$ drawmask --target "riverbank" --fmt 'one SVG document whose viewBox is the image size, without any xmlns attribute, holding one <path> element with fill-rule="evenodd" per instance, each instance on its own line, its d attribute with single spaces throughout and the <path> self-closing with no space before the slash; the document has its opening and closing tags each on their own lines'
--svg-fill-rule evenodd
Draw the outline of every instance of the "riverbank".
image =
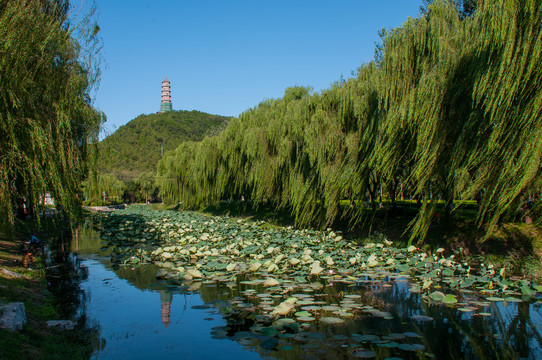
<svg viewBox="0 0 542 360">
<path fill-rule="evenodd" d="M 105 212 L 109 212 L 117 210 L 125 209 L 127 205 L 125 204 L 119 204 L 119 205 L 99 206 L 82 206 L 83 209 L 88 211 L 92 213 L 92 212 L 96 212 L 100 211 Z"/>
<path fill-rule="evenodd" d="M 0 329 L 0 359 L 4 360 L 35 359 L 88 359 L 95 348 L 95 335 L 83 326 L 76 326 L 74 330 L 61 330 L 47 326 L 47 320 L 60 320 L 59 309 L 55 308 L 53 295 L 47 288 L 47 281 L 44 260 L 42 256 L 36 256 L 30 268 L 23 267 L 20 246 L 21 242 L 30 236 L 19 230 L 11 231 L 0 230 L 0 268 L 8 271 L 0 271 L 0 302 L 4 304 L 15 302 L 23 302 L 25 306 L 27 321 L 22 331 L 16 332 Z"/>
</svg>

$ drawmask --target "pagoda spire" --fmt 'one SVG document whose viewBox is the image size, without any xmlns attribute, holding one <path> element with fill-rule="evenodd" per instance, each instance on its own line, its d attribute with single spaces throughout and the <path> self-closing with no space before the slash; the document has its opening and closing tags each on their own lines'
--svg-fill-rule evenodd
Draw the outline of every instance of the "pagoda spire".
<svg viewBox="0 0 542 360">
<path fill-rule="evenodd" d="M 160 111 L 161 112 L 173 111 L 172 110 L 171 95 L 171 91 L 170 82 L 167 78 L 167 75 L 162 82 L 161 100 Z"/>
</svg>

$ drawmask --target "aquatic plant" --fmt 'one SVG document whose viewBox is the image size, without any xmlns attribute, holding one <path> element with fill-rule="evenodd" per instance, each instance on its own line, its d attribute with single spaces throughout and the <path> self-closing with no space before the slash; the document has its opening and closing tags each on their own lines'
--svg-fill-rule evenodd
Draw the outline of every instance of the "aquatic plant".
<svg viewBox="0 0 542 360">
<path fill-rule="evenodd" d="M 456 260 L 456 254 L 447 254 L 443 248 L 427 253 L 415 246 L 396 248 L 391 241 L 385 240 L 380 244 L 367 240 L 346 239 L 340 234 L 329 229 L 322 231 L 287 227 L 263 228 L 261 222 L 205 215 L 193 212 L 156 211 L 144 206 L 133 206 L 121 211 L 101 215 L 102 238 L 110 246 L 114 247 L 113 260 L 121 264 L 155 263 L 165 270 L 160 276 L 187 280 L 206 279 L 221 279 L 230 280 L 241 274 L 259 275 L 267 278 L 262 284 L 269 288 L 280 286 L 281 279 L 305 280 L 317 278 L 355 282 L 366 279 L 381 280 L 400 276 L 411 280 L 411 291 L 426 293 L 431 301 L 452 305 L 456 302 L 453 294 L 434 290 L 444 288 L 451 292 L 470 290 L 489 295 L 500 294 L 505 297 L 516 296 L 532 296 L 542 289 L 530 280 L 508 277 L 504 268 L 498 269 L 489 264 L 483 264 L 475 269 L 470 264 Z"/>
</svg>

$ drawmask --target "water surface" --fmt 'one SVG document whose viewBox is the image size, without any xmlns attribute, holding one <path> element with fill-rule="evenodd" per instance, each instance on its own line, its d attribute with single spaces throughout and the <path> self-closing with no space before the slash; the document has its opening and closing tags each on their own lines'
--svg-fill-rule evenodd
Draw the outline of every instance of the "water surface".
<svg viewBox="0 0 542 360">
<path fill-rule="evenodd" d="M 110 250 L 103 247 L 98 233 L 88 225 L 78 230 L 72 242 L 72 249 L 87 274 L 81 285 L 85 298 L 84 310 L 90 322 L 99 326 L 104 343 L 94 354 L 92 359 L 143 359 L 156 358 L 195 359 L 275 359 L 342 359 L 354 357 L 384 359 L 388 358 L 411 359 L 542 359 L 541 337 L 542 317 L 541 305 L 537 300 L 520 302 L 484 302 L 474 293 L 466 291 L 456 294 L 464 307 L 430 303 L 419 293 L 411 291 L 408 279 L 400 276 L 381 279 L 366 278 L 355 282 L 335 281 L 327 276 L 299 284 L 292 283 L 293 290 L 286 295 L 265 290 L 255 279 L 240 277 L 229 282 L 203 281 L 189 282 L 156 280 L 158 268 L 153 265 L 127 266 L 114 266 L 110 260 Z M 287 327 L 275 332 L 269 319 L 256 316 L 263 306 L 275 306 L 292 295 L 298 296 L 300 300 L 311 299 L 319 306 L 347 307 L 354 316 L 337 325 L 327 325 L 317 321 L 295 321 L 300 327 Z M 333 313 L 321 312 L 320 317 L 336 317 Z M 295 314 L 286 316 L 295 319 Z"/>
</svg>

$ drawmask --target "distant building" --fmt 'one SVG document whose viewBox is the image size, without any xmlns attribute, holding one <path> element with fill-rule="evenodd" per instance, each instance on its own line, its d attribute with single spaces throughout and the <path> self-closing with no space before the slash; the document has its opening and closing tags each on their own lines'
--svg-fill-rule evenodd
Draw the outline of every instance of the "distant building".
<svg viewBox="0 0 542 360">
<path fill-rule="evenodd" d="M 41 197 L 40 195 L 40 202 L 44 205 L 54 205 L 54 201 L 50 194 L 48 193 L 46 193 L 44 197 Z"/>
<path fill-rule="evenodd" d="M 171 91 L 170 82 L 167 78 L 167 75 L 162 82 L 161 100 L 160 111 L 161 112 L 173 111 L 172 110 L 171 95 Z"/>
</svg>

